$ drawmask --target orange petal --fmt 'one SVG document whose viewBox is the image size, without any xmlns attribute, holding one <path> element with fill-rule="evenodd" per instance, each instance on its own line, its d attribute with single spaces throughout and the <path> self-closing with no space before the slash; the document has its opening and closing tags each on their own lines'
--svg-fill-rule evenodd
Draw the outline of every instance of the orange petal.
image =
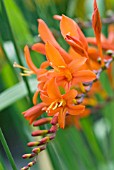
<svg viewBox="0 0 114 170">
<path fill-rule="evenodd" d="M 78 58 L 72 61 L 68 66 L 71 72 L 72 73 L 79 69 L 86 61 L 88 59 L 84 57 L 79 57 L 81 58 Z"/>
<path fill-rule="evenodd" d="M 54 116 L 55 114 L 60 112 L 61 108 L 58 108 L 54 110 L 50 110 L 48 113 L 48 116 Z"/>
<path fill-rule="evenodd" d="M 44 62 L 40 65 L 41 70 L 42 69 L 43 69 L 47 68 L 50 64 L 49 63 L 49 61 L 46 61 Z"/>
<path fill-rule="evenodd" d="M 83 57 L 78 53 L 77 53 L 71 46 L 69 49 L 69 53 L 73 60 L 74 58 L 74 60 L 81 57 Z"/>
<path fill-rule="evenodd" d="M 83 47 L 77 44 L 72 40 L 68 38 L 70 37 L 66 36 L 65 39 L 67 43 L 71 46 L 72 46 L 72 47 L 74 50 L 75 51 L 80 54 L 80 55 L 88 58 L 88 54 L 87 53 Z"/>
<path fill-rule="evenodd" d="M 52 17 L 56 20 L 59 20 L 59 22 L 62 18 L 63 17 L 59 15 L 55 15 Z"/>
<path fill-rule="evenodd" d="M 63 110 L 62 108 L 58 116 L 58 121 L 60 128 L 63 128 L 64 130 L 65 124 L 65 119 L 66 113 L 66 109 Z"/>
<path fill-rule="evenodd" d="M 79 115 L 79 118 L 81 118 L 89 116 L 91 112 L 91 109 L 87 109 L 87 107 L 81 115 Z"/>
<path fill-rule="evenodd" d="M 73 100 L 73 98 L 74 100 L 77 95 L 77 91 L 73 89 L 71 90 L 67 93 L 63 95 L 63 98 L 68 102 Z"/>
<path fill-rule="evenodd" d="M 90 82 L 96 79 L 96 74 L 89 70 L 80 70 L 82 71 L 78 71 L 74 74 L 74 78 L 72 84 L 73 85 L 77 84 L 79 82 L 84 82 L 82 83 L 86 82 Z"/>
<path fill-rule="evenodd" d="M 41 19 L 38 19 L 39 25 L 38 27 L 38 31 L 42 39 L 45 43 L 48 41 L 52 43 L 57 46 L 58 46 L 58 44 L 54 37 L 52 33 L 49 29 L 45 22 Z"/>
<path fill-rule="evenodd" d="M 67 17 L 64 15 L 62 15 L 62 18 L 60 22 L 60 29 L 63 36 L 64 37 L 66 37 L 66 34 L 70 33 L 71 36 L 74 36 L 78 38 L 79 36 L 77 30 L 77 25 L 71 18 Z"/>
<path fill-rule="evenodd" d="M 37 52 L 45 55 L 46 54 L 45 49 L 45 45 L 42 43 L 38 43 L 34 44 L 31 48 L 33 50 Z"/>
<path fill-rule="evenodd" d="M 42 93 L 41 92 L 40 97 L 42 100 L 46 105 L 50 105 L 53 101 L 53 100 L 54 99 L 50 98 Z"/>
<path fill-rule="evenodd" d="M 97 58 L 98 60 L 99 55 L 98 50 L 94 47 L 89 47 L 88 50 L 88 54 L 90 58 L 91 59 L 97 62 L 98 64 Z"/>
<path fill-rule="evenodd" d="M 85 106 L 83 105 L 68 105 L 68 113 L 71 115 L 79 115 L 85 110 Z"/>
<path fill-rule="evenodd" d="M 79 39 L 83 44 L 83 46 L 87 52 L 88 49 L 88 44 L 86 38 L 83 33 L 79 27 L 78 25 L 77 29 L 79 34 Z"/>
<path fill-rule="evenodd" d="M 56 79 L 55 78 L 51 78 L 53 79 L 49 80 L 49 82 L 47 86 L 47 93 L 49 97 L 49 98 L 54 99 L 60 99 L 61 97 L 61 96 L 58 86 L 56 82 Z"/>
<path fill-rule="evenodd" d="M 63 57 L 66 63 L 69 63 L 71 60 L 69 54 L 62 48 L 60 46 L 55 39 L 52 33 L 49 29 L 45 22 L 43 20 L 39 19 L 38 21 L 39 23 L 38 30 L 41 37 L 44 42 L 46 43 L 47 41 L 51 43 L 58 49 L 60 53 Z"/>
<path fill-rule="evenodd" d="M 65 62 L 62 57 L 58 51 L 51 43 L 47 42 L 46 45 L 46 54 L 47 58 L 53 67 L 57 67 L 62 66 L 66 67 L 66 66 Z"/>
<path fill-rule="evenodd" d="M 36 105 L 37 103 L 37 99 L 39 92 L 39 90 L 38 90 L 34 93 L 33 100 L 33 104 Z"/>
<path fill-rule="evenodd" d="M 98 40 L 99 41 L 100 41 L 100 37 L 102 26 L 102 25 L 99 12 L 97 5 L 97 4 L 96 0 L 94 0 L 94 10 L 92 18 L 92 24 L 96 37 Z"/>
<path fill-rule="evenodd" d="M 60 26 L 61 32 L 64 38 L 67 34 L 70 34 L 70 36 L 73 36 L 80 40 L 83 44 L 83 46 L 85 49 L 86 51 L 88 47 L 88 45 L 86 39 L 84 35 L 79 27 L 76 22 L 71 19 L 72 18 L 67 17 L 64 15 L 62 15 L 62 18 L 60 22 Z"/>
<path fill-rule="evenodd" d="M 87 37 L 86 39 L 88 43 L 95 45 L 98 44 L 96 42 L 96 38 L 94 37 Z"/>
<path fill-rule="evenodd" d="M 33 63 L 31 59 L 29 49 L 27 45 L 24 47 L 24 53 L 26 60 L 27 63 L 29 68 L 35 73 L 37 73 L 38 69 L 37 68 Z"/>
</svg>

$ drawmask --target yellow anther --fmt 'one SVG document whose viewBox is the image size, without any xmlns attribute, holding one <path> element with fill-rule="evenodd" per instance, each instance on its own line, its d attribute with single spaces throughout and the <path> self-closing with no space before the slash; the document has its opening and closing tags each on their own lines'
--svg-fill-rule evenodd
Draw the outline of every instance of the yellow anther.
<svg viewBox="0 0 114 170">
<path fill-rule="evenodd" d="M 46 109 L 48 110 L 52 109 L 52 108 L 55 103 L 56 102 L 52 102 L 51 105 Z"/>
<path fill-rule="evenodd" d="M 55 103 L 55 106 L 51 109 L 54 110 L 58 107 L 58 103 Z"/>
<path fill-rule="evenodd" d="M 61 101 L 60 99 L 60 102 L 58 106 L 58 107 L 65 106 L 66 105 L 66 101 L 62 99 Z"/>
<path fill-rule="evenodd" d="M 63 103 L 63 99 L 59 104 L 58 107 L 61 107 Z"/>
<path fill-rule="evenodd" d="M 58 66 L 58 68 L 65 68 L 65 66 Z"/>
<path fill-rule="evenodd" d="M 84 87 L 82 83 L 80 83 L 80 88 L 83 93 L 85 93 L 86 92 Z"/>
<path fill-rule="evenodd" d="M 76 104 L 77 104 L 77 100 L 75 99 L 73 99 L 73 103 Z"/>
</svg>

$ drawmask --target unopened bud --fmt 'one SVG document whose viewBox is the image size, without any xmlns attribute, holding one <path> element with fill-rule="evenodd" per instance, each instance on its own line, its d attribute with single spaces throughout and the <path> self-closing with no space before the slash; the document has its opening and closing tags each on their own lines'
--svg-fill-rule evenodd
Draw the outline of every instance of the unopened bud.
<svg viewBox="0 0 114 170">
<path fill-rule="evenodd" d="M 54 125 L 49 129 L 49 133 L 55 133 L 57 131 L 58 127 L 57 125 Z"/>
<path fill-rule="evenodd" d="M 33 153 L 29 154 L 25 154 L 21 157 L 24 159 L 31 158 L 35 156 L 35 154 Z"/>
<path fill-rule="evenodd" d="M 44 135 L 48 133 L 48 130 L 38 130 L 33 132 L 32 131 L 32 136 L 39 136 Z"/>
<path fill-rule="evenodd" d="M 50 123 L 53 125 L 56 125 L 58 122 L 58 112 L 52 119 Z"/>
<path fill-rule="evenodd" d="M 32 162 L 28 163 L 28 166 L 31 167 L 37 162 L 34 160 Z"/>
<path fill-rule="evenodd" d="M 30 167 L 26 166 L 22 168 L 20 169 L 22 170 L 28 170 L 29 168 Z"/>
<path fill-rule="evenodd" d="M 52 119 L 53 118 L 49 117 L 47 118 L 43 118 L 38 120 L 33 123 L 33 126 L 38 126 L 43 125 L 50 122 Z"/>
</svg>

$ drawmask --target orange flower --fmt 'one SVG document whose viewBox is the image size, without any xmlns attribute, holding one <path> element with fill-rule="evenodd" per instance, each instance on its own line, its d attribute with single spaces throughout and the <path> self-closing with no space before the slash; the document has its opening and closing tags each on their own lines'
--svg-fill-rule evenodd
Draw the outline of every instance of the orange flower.
<svg viewBox="0 0 114 170">
<path fill-rule="evenodd" d="M 58 51 L 51 43 L 47 42 L 46 45 L 46 56 L 48 60 L 49 61 L 51 66 L 54 68 L 55 71 L 56 72 L 52 74 L 56 77 L 57 77 L 57 82 L 58 82 L 65 87 L 65 86 L 68 87 L 75 86 L 77 83 L 82 82 L 88 82 L 93 81 L 96 77 L 96 76 L 92 71 L 88 70 L 80 70 L 80 67 L 86 62 L 86 58 L 84 57 L 78 58 L 74 60 L 72 60 L 69 64 L 65 63 L 65 62 L 61 55 Z"/>
<path fill-rule="evenodd" d="M 45 103 L 47 106 L 46 111 L 48 114 L 48 116 L 52 116 L 56 114 L 56 113 L 60 114 L 58 116 L 58 122 L 61 128 L 64 128 L 65 124 L 65 120 L 66 114 L 75 115 L 79 115 L 84 111 L 85 107 L 86 106 L 80 105 L 75 105 L 76 101 L 75 97 L 77 96 L 77 91 L 73 89 L 74 90 L 70 90 L 66 93 L 62 95 L 61 94 L 60 92 L 57 84 L 55 78 L 52 78 L 49 82 L 47 86 L 47 95 L 43 95 L 45 94 L 41 93 L 41 98 L 44 104 Z"/>
<path fill-rule="evenodd" d="M 60 27 L 61 33 L 69 45 L 72 46 L 73 49 L 82 56 L 89 58 L 88 57 L 88 53 L 87 55 L 88 48 L 88 44 L 86 39 L 84 35 L 77 24 L 76 23 L 76 22 L 71 19 L 72 18 L 67 17 L 64 15 L 63 14 L 60 22 Z"/>
<path fill-rule="evenodd" d="M 64 59 L 66 63 L 69 63 L 71 61 L 71 57 L 70 56 L 58 43 L 54 37 L 52 33 L 49 29 L 45 22 L 41 19 L 39 19 L 38 22 L 39 22 L 38 29 L 39 34 L 44 43 L 48 42 L 47 41 L 53 44 L 54 47 L 57 48 L 60 53 Z M 44 45 L 43 43 L 37 43 L 32 46 L 32 50 L 34 50 L 43 54 L 45 54 L 45 50 Z"/>
<path fill-rule="evenodd" d="M 88 68 L 92 70 L 96 70 L 96 69 L 98 70 L 100 66 L 100 63 L 99 65 L 97 58 L 98 60 L 99 53 L 97 49 L 95 48 L 88 47 L 88 43 L 86 39 L 86 38 L 77 24 L 72 19 L 67 17 L 64 15 L 61 16 L 63 17 L 59 17 L 60 21 L 60 26 L 61 32 L 66 41 L 70 46 L 70 48 L 69 52 L 70 56 L 74 59 L 81 57 L 85 57 L 87 58 L 85 66 L 85 68 Z M 94 61 L 93 59 L 94 57 Z"/>
</svg>

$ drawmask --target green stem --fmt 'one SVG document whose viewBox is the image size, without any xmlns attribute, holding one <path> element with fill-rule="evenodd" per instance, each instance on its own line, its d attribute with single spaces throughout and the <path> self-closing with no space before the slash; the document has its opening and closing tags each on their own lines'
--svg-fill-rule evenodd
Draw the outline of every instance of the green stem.
<svg viewBox="0 0 114 170">
<path fill-rule="evenodd" d="M 3 146 L 8 158 L 13 169 L 13 170 L 17 170 L 14 160 L 11 153 L 9 149 L 6 141 L 2 132 L 1 127 L 0 130 L 0 140 Z"/>
<path fill-rule="evenodd" d="M 2 8 L 4 12 L 4 15 L 6 19 L 7 25 L 8 26 L 12 41 L 13 41 L 14 46 L 17 57 L 20 65 L 24 65 L 23 64 L 21 60 L 21 56 L 20 58 L 21 54 L 20 56 L 20 51 L 17 44 L 13 31 L 8 17 L 7 12 L 5 8 L 4 0 L 1 1 L 2 5 Z M 30 100 L 31 105 L 32 103 L 31 104 L 32 99 L 32 95 L 28 82 L 26 77 L 23 77 L 23 79 L 27 88 Z"/>
</svg>

